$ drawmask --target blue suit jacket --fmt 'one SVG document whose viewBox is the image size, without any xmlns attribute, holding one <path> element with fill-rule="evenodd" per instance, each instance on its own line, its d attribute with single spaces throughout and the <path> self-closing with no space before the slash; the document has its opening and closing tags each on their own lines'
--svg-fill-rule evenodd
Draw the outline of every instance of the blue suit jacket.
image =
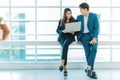
<svg viewBox="0 0 120 80">
<path fill-rule="evenodd" d="M 99 30 L 99 21 L 97 15 L 97 14 L 89 12 L 88 20 L 87 24 L 90 35 L 92 38 L 98 38 Z M 77 17 L 77 21 L 81 21 L 81 31 L 77 33 L 77 40 L 81 40 L 80 39 L 82 36 L 84 29 L 84 16 L 82 15 L 78 15 Z"/>
</svg>

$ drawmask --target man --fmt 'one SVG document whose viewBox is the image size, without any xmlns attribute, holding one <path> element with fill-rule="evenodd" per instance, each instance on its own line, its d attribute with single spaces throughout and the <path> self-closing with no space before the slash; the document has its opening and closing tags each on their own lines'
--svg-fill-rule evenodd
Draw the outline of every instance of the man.
<svg viewBox="0 0 120 80">
<path fill-rule="evenodd" d="M 85 69 L 85 71 L 88 77 L 95 79 L 97 79 L 97 76 L 95 71 L 94 70 L 94 63 L 97 51 L 98 41 L 99 27 L 99 23 L 98 19 L 97 14 L 89 12 L 89 6 L 87 3 L 83 3 L 79 5 L 80 11 L 82 15 L 78 15 L 77 17 L 77 21 L 81 21 L 81 30 L 77 35 L 77 39 L 79 44 L 81 42 L 84 48 L 86 58 L 87 64 L 87 69 Z"/>
</svg>

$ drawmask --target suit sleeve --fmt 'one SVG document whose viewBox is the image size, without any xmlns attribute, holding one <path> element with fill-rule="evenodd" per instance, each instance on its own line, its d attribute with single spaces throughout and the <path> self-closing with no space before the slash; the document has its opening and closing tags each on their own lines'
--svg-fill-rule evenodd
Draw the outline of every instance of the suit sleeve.
<svg viewBox="0 0 120 80">
<path fill-rule="evenodd" d="M 76 36 L 77 40 L 78 41 L 79 41 L 79 37 L 80 31 L 76 31 L 78 32 L 75 32 L 75 34 L 77 37 Z M 77 16 L 76 22 L 79 22 L 79 16 Z"/>
<path fill-rule="evenodd" d="M 62 31 L 62 27 L 60 25 L 61 20 L 59 20 L 58 26 L 56 30 L 56 31 L 60 36 L 63 32 Z"/>
<path fill-rule="evenodd" d="M 93 38 L 98 38 L 99 30 L 99 21 L 96 13 L 94 20 L 94 33 Z"/>
</svg>

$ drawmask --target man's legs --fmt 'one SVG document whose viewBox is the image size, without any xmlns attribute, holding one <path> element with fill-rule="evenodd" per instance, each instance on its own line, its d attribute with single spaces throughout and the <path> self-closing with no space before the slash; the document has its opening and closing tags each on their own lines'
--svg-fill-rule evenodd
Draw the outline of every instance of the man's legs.
<svg viewBox="0 0 120 80">
<path fill-rule="evenodd" d="M 86 74 L 90 77 L 92 77 L 92 72 L 94 68 L 94 63 L 97 51 L 97 43 L 96 45 L 92 45 L 89 43 L 91 40 L 90 35 L 88 34 L 83 34 L 82 39 L 81 37 L 81 42 L 84 48 L 86 58 L 87 64 L 88 65 L 87 68 L 88 70 L 87 71 L 88 73 Z"/>
</svg>

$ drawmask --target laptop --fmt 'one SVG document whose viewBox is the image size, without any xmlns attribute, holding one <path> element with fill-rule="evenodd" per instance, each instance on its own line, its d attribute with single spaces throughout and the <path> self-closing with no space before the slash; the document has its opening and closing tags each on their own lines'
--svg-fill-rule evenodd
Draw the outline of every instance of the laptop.
<svg viewBox="0 0 120 80">
<path fill-rule="evenodd" d="M 81 29 L 81 22 L 73 22 L 71 23 L 67 23 L 65 24 L 65 28 L 64 33 L 68 33 L 72 31 L 72 30 L 76 32 L 76 31 L 80 31 Z"/>
</svg>

